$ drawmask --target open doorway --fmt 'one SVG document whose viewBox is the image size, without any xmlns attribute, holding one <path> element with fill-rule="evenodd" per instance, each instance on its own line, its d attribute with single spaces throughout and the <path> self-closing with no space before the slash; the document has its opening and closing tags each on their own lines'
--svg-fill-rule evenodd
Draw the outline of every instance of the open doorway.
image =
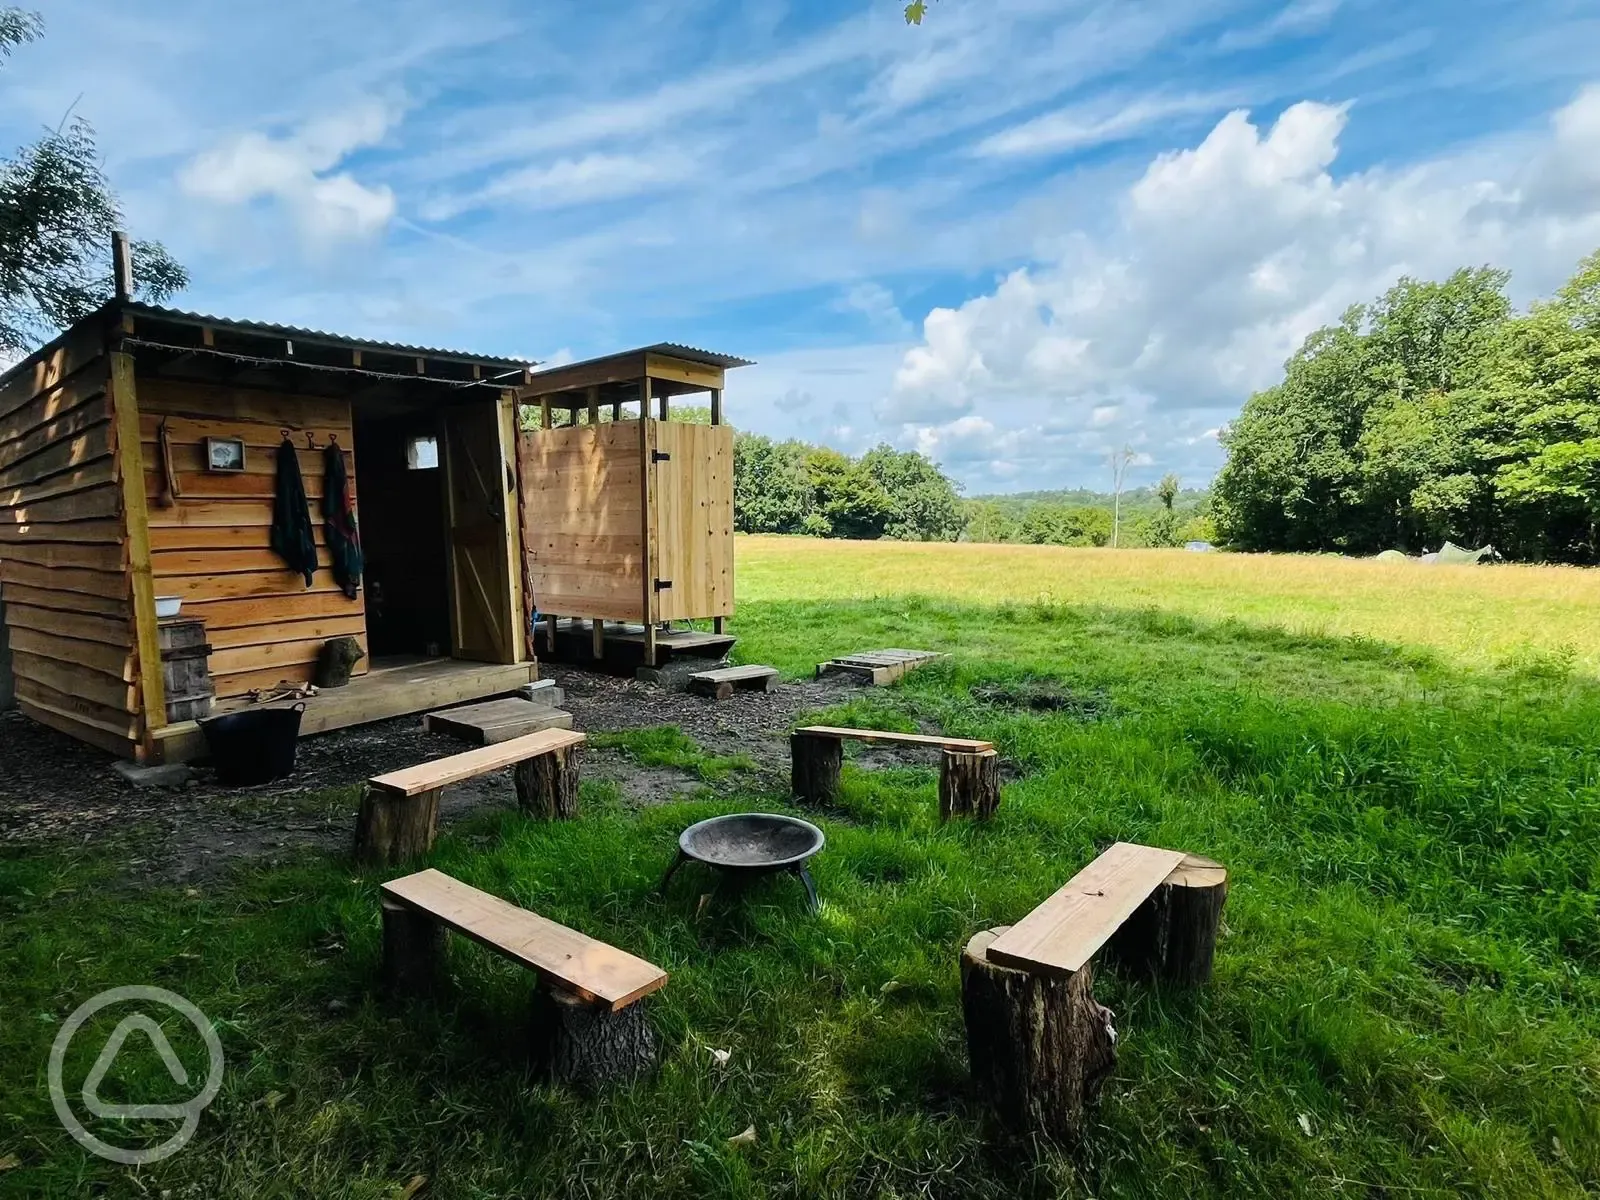
<svg viewBox="0 0 1600 1200">
<path fill-rule="evenodd" d="M 374 658 L 400 656 L 449 656 L 452 652 L 444 473 L 436 412 L 427 411 L 365 415 L 357 405 L 354 415 L 357 491 L 365 563 L 367 626 L 370 652 Z"/>
</svg>

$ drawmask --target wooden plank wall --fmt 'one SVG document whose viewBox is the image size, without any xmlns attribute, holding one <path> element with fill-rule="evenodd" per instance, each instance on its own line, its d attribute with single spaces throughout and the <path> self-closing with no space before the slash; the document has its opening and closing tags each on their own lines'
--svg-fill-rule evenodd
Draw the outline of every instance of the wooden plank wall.
<svg viewBox="0 0 1600 1200">
<path fill-rule="evenodd" d="M 0 588 L 18 706 L 32 718 L 124 757 L 134 756 L 139 731 L 139 695 L 136 686 L 126 530 L 122 517 L 110 368 L 100 327 L 87 323 L 70 332 L 52 350 L 0 388 Z"/>
<path fill-rule="evenodd" d="M 727 616 L 733 614 L 733 430 L 727 426 L 709 426 L 667 421 L 654 423 L 655 450 L 670 456 L 656 462 L 651 519 L 654 536 L 652 556 L 654 576 L 673 583 L 658 594 L 657 620 L 680 620 Z"/>
<path fill-rule="evenodd" d="M 330 637 L 351 635 L 367 645 L 363 590 L 354 600 L 345 597 L 334 581 L 325 548 L 319 552 L 319 568 L 310 587 L 269 548 L 277 449 L 286 428 L 295 440 L 319 547 L 325 547 L 320 504 L 324 471 L 323 448 L 333 436 L 346 451 L 352 494 L 355 490 L 354 439 L 348 401 L 140 377 L 140 433 L 149 518 L 153 574 L 158 595 L 182 597 L 185 614 L 203 618 L 212 650 L 210 667 L 219 698 L 237 696 L 287 680 L 309 680 L 320 646 Z M 242 437 L 247 447 L 244 473 L 209 473 L 204 470 L 203 437 Z M 165 505 L 157 435 L 161 420 L 165 420 L 181 498 Z M 313 435 L 317 450 L 307 449 L 306 433 Z M 363 660 L 356 673 L 366 673 L 369 660 Z"/>
<path fill-rule="evenodd" d="M 541 614 L 636 622 L 645 620 L 641 502 L 641 442 L 637 420 L 524 431 L 519 436 L 522 543 L 531 598 Z"/>
</svg>

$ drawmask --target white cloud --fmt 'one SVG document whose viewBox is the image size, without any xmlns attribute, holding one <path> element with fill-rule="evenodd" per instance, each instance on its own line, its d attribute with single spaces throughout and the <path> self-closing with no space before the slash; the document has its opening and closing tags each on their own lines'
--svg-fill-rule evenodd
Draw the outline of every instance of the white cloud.
<svg viewBox="0 0 1600 1200">
<path fill-rule="evenodd" d="M 1294 0 L 1266 21 L 1253 26 L 1229 31 L 1219 41 L 1219 47 L 1226 50 L 1255 48 L 1287 37 L 1304 36 L 1324 29 L 1342 6 L 1343 0 Z"/>
<path fill-rule="evenodd" d="M 274 198 L 288 207 L 301 231 L 314 243 L 328 243 L 368 236 L 385 228 L 396 212 L 395 196 L 389 187 L 363 185 L 349 173 L 333 171 L 352 151 L 379 143 L 400 117 L 397 107 L 370 102 L 311 121 L 289 136 L 278 138 L 254 131 L 236 135 L 195 157 L 179 172 L 179 185 L 188 195 L 226 206 L 241 206 L 263 198 Z"/>
<path fill-rule="evenodd" d="M 1581 255 L 1600 245 L 1600 194 L 1593 185 L 1600 160 L 1600 87 L 1588 87 L 1552 117 L 1546 132 L 1399 170 L 1376 168 L 1336 176 L 1341 135 L 1359 111 L 1310 101 L 1293 105 L 1268 126 L 1237 110 L 1222 119 L 1197 147 L 1159 155 L 1121 197 L 1114 228 L 1101 236 L 1063 230 L 1053 257 L 1010 272 L 990 293 L 927 314 L 921 344 L 907 351 L 879 413 L 914 438 L 949 429 L 973 414 L 1020 429 L 1052 420 L 1063 436 L 1117 426 L 1149 432 L 1151 453 L 1200 453 L 1245 395 L 1279 377 L 1282 363 L 1308 333 L 1407 274 L 1437 277 L 1458 267 L 1488 262 L 1513 268 L 1521 296 L 1547 292 L 1565 278 Z M 1042 457 L 1045 443 L 1028 439 L 1023 451 Z"/>
<path fill-rule="evenodd" d="M 530 208 L 553 208 L 603 201 L 658 191 L 693 179 L 697 157 L 686 151 L 646 155 L 594 153 L 526 166 L 500 176 L 475 192 L 433 201 L 422 212 L 428 220 L 443 221 L 467 211 L 495 206 L 503 202 Z"/>
</svg>

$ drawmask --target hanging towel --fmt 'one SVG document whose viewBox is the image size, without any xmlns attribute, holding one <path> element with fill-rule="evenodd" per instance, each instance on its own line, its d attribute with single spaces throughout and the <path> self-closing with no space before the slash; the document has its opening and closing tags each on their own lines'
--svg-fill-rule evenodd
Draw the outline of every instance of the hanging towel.
<svg viewBox="0 0 1600 1200">
<path fill-rule="evenodd" d="M 271 548 L 285 561 L 290 569 L 302 573 L 307 587 L 311 586 L 317 561 L 313 528 L 303 481 L 294 444 L 286 436 L 276 452 L 276 472 L 274 505 L 270 541 Z"/>
<path fill-rule="evenodd" d="M 348 598 L 355 599 L 361 584 L 364 562 L 354 505 L 349 493 L 349 481 L 342 450 L 334 441 L 324 451 L 325 467 L 322 507 L 327 543 L 330 552 L 334 577 Z"/>
</svg>

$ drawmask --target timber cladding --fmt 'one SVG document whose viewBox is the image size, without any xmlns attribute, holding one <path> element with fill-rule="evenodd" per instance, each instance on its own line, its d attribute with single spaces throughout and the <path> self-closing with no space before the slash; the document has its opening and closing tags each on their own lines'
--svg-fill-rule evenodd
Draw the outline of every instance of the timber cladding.
<svg viewBox="0 0 1600 1200">
<path fill-rule="evenodd" d="M 636 622 L 693 619 L 731 615 L 733 611 L 733 520 L 732 475 L 733 433 L 731 427 L 648 420 L 642 434 L 638 420 L 523 431 L 519 441 L 525 576 L 532 598 L 542 614 Z M 649 512 L 645 512 L 645 475 L 649 480 Z"/>
<path fill-rule="evenodd" d="M 121 473 L 111 359 L 99 326 L 86 322 L 28 361 L 0 389 L 0 587 L 17 704 L 32 718 L 122 756 L 133 756 L 141 730 L 142 699 L 137 687 L 126 530 L 122 517 Z"/>
<path fill-rule="evenodd" d="M 351 493 L 355 494 L 354 439 L 349 401 L 143 377 L 139 381 L 139 425 L 152 573 L 157 594 L 181 597 L 184 615 L 204 619 L 211 651 L 210 668 L 218 698 L 234 697 L 287 680 L 309 681 L 322 644 L 331 637 L 354 636 L 367 647 L 364 592 L 347 599 L 332 576 L 321 516 L 325 448 L 335 438 L 346 454 Z M 295 443 L 318 545 L 318 566 L 311 588 L 269 548 L 277 450 L 286 429 Z M 238 438 L 245 444 L 245 470 L 229 474 L 205 471 L 204 438 Z M 165 420 L 178 498 L 168 497 L 158 442 L 158 430 Z M 368 660 L 363 659 L 355 673 L 366 673 Z"/>
<path fill-rule="evenodd" d="M 519 436 L 522 536 L 528 586 L 540 613 L 623 621 L 645 620 L 640 431 L 638 421 L 623 421 L 522 432 Z"/>
</svg>

